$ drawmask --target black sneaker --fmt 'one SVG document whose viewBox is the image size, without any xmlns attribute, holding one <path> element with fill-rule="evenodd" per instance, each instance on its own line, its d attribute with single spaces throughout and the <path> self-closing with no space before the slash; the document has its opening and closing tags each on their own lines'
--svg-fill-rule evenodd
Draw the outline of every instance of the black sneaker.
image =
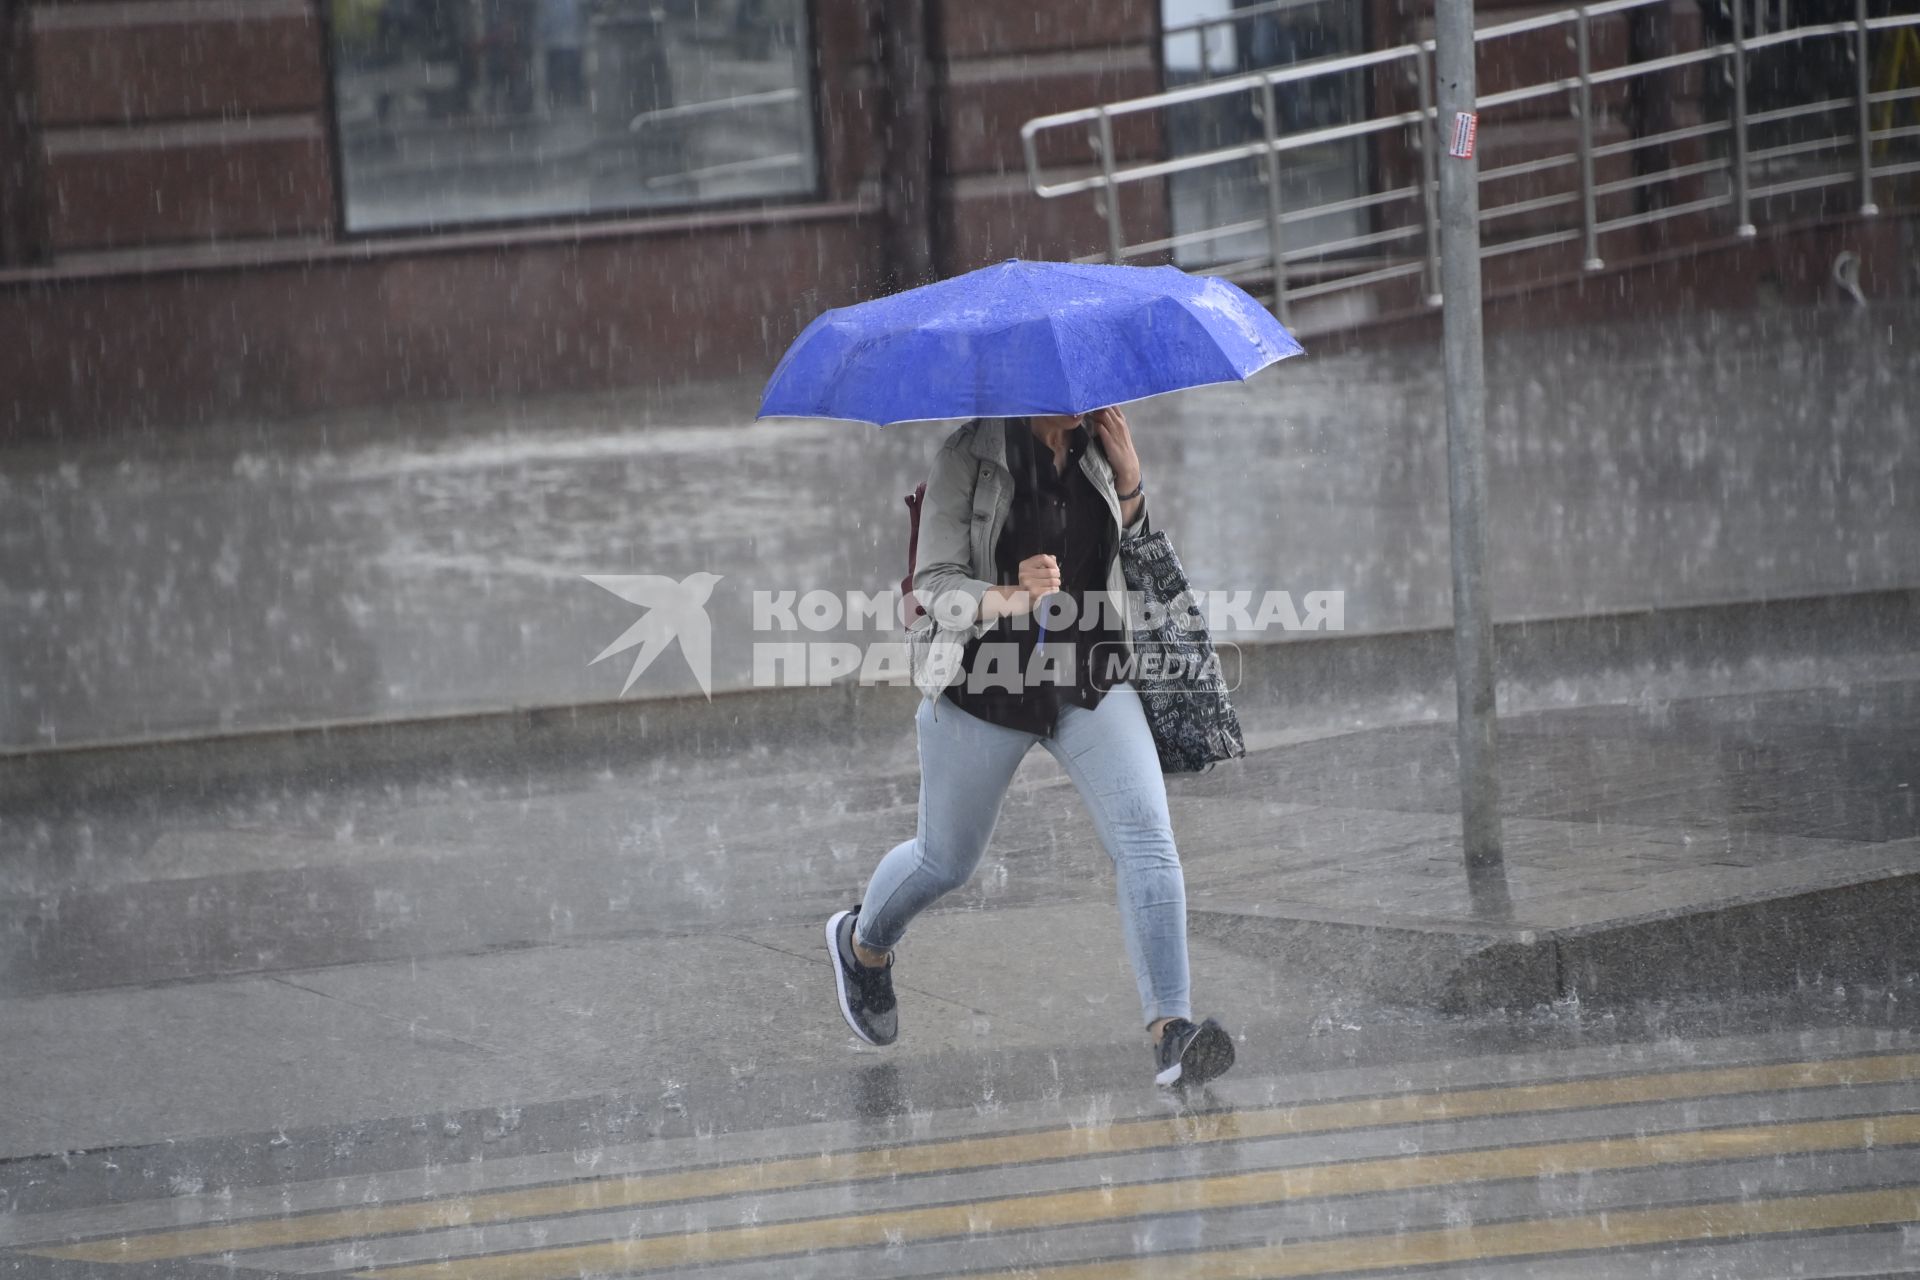
<svg viewBox="0 0 1920 1280">
<path fill-rule="evenodd" d="M 897 1039 L 897 1012 L 891 977 L 891 956 L 886 966 L 872 969 L 860 963 L 852 950 L 854 927 L 859 907 L 832 915 L 826 926 L 827 945 L 832 959 L 840 1008 L 849 1026 L 863 1041 L 878 1046 L 890 1045 Z"/>
<path fill-rule="evenodd" d="M 1157 1067 L 1156 1083 L 1162 1086 L 1202 1084 L 1225 1073 L 1233 1065 L 1235 1053 L 1231 1037 L 1216 1020 L 1209 1018 L 1197 1026 L 1186 1019 L 1174 1019 L 1168 1023 L 1156 1051 Z"/>
</svg>

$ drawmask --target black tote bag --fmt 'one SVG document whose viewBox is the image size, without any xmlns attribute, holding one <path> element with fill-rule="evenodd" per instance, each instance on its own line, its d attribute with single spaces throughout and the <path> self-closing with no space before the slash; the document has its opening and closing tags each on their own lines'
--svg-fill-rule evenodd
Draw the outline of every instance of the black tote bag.
<svg viewBox="0 0 1920 1280">
<path fill-rule="evenodd" d="M 1164 772 L 1199 772 L 1216 762 L 1246 755 L 1240 722 L 1229 701 L 1219 658 L 1182 566 L 1166 534 L 1156 530 L 1122 541 L 1121 564 L 1132 606 L 1129 610 L 1135 654 L 1134 686 L 1140 695 Z"/>
</svg>

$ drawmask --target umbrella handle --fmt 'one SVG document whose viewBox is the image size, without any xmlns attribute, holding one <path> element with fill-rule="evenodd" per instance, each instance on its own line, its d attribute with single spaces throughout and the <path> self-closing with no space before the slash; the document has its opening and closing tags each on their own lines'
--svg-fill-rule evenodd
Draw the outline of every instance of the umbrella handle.
<svg viewBox="0 0 1920 1280">
<path fill-rule="evenodd" d="M 1040 487 L 1039 480 L 1039 451 L 1030 437 L 1025 443 L 1029 488 L 1030 493 L 1037 502 Z M 1035 653 L 1044 653 L 1046 634 L 1044 607 L 1050 592 L 1041 596 L 1034 606 L 1034 616 L 1040 628 Z M 1035 554 L 1045 554 L 1045 549 L 1042 545 Z"/>
</svg>

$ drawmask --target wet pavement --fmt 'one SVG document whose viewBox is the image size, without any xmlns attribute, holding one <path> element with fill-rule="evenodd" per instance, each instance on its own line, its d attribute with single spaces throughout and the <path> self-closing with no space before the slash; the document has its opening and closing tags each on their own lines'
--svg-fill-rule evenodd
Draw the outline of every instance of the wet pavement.
<svg viewBox="0 0 1920 1280">
<path fill-rule="evenodd" d="M 45 1276 L 357 1275 L 568 1278 L 576 1275 L 1192 1277 L 1415 1274 L 1453 1277 L 1844 1276 L 1911 1274 L 1920 1214 L 1920 1036 L 1895 1018 L 1828 1009 L 1822 1025 L 1763 1035 L 1627 1035 L 1562 1015 L 1557 1026 L 1506 1027 L 1511 1044 L 1491 1055 L 1485 1030 L 1451 1027 L 1452 1056 L 1241 1073 L 1188 1096 L 1057 1076 L 1037 1094 L 865 1064 L 814 1092 L 811 1118 L 764 1129 L 727 1124 L 699 1097 L 666 1092 L 625 1109 L 499 1108 L 477 1140 L 451 1115 L 423 1115 L 384 1126 L 411 1135 L 419 1163 L 369 1169 L 351 1134 L 259 1133 L 199 1147 L 110 1153 L 149 1178 L 140 1195 L 0 1216 L 0 1275 Z M 295 1177 L 291 1152 L 317 1139 L 334 1152 L 325 1176 Z"/>
<path fill-rule="evenodd" d="M 1910 973 L 1835 980 L 1815 954 L 1785 990 L 1687 989 L 1620 1006 L 1566 999 L 1455 1016 L 1384 1004 L 1195 927 L 1196 1000 L 1237 1032 L 1237 1071 L 1190 1099 L 1154 1091 L 1104 862 L 1051 760 L 1027 762 L 977 878 L 919 922 L 901 951 L 902 1043 L 884 1052 L 854 1042 L 837 1016 L 818 930 L 913 819 L 915 768 L 905 722 L 892 734 L 773 733 L 750 747 L 571 764 L 222 785 L 5 816 L 0 1067 L 13 1102 L 0 1116 L 0 1275 L 333 1274 L 471 1276 L 1025 1274 L 1095 1276 L 1393 1273 L 1602 1276 L 1667 1275 L 1895 1274 L 1920 1264 L 1918 985 Z M 1920 868 L 1915 678 L 1515 714 L 1505 789 L 1516 916 L 1527 922 L 1617 918 Z M 1419 723 L 1265 745 L 1243 763 L 1170 786 L 1195 919 L 1251 907 L 1457 924 L 1463 912 L 1447 729 Z"/>
<path fill-rule="evenodd" d="M 581 575 L 721 573 L 712 601 L 716 689 L 751 683 L 753 591 L 884 591 L 904 572 L 904 494 L 923 474 L 942 430 L 786 422 L 749 426 L 758 383 L 742 383 L 127 435 L 7 452 L 0 469 L 0 749 L 607 701 L 619 696 L 628 662 L 588 662 L 635 620 L 635 609 Z M 1514 334 L 1490 345 L 1491 587 L 1498 617 L 1528 618 L 1920 586 L 1920 463 L 1908 390 L 1920 377 L 1912 304 L 1859 310 L 1776 310 Z M 1419 347 L 1291 360 L 1251 381 L 1141 404 L 1132 413 L 1152 480 L 1154 509 L 1202 588 L 1345 592 L 1345 628 L 1374 635 L 1450 621 L 1442 387 L 1436 354 Z M 635 695 L 690 693 L 698 686 L 681 656 L 668 652 L 639 678 Z M 832 628 L 818 638 L 872 638 Z"/>
<path fill-rule="evenodd" d="M 545 766 L 537 757 L 501 762 L 496 771 L 415 771 L 347 785 L 327 777 L 149 793 L 0 815 L 0 990 L 18 994 L 78 991 L 591 942 L 798 927 L 797 952 L 810 952 L 813 924 L 858 891 L 878 854 L 913 830 L 918 780 L 909 716 L 854 737 L 829 729 L 770 734 L 746 748 Z M 1503 719 L 1503 789 L 1514 927 L 1552 928 L 1628 918 L 1920 865 L 1920 679 L 1514 714 Z M 1478 914 L 1462 882 L 1451 725 L 1407 723 L 1271 746 L 1211 773 L 1168 780 L 1193 909 L 1347 912 L 1360 919 L 1468 923 Z M 1064 774 L 1038 752 L 1024 764 L 977 877 L 940 909 L 958 911 L 1106 902 L 1109 871 Z"/>
<path fill-rule="evenodd" d="M 903 1040 L 885 1052 L 855 1042 L 838 1016 L 819 928 L 913 824 L 918 778 L 906 694 L 661 701 L 627 733 L 533 736 L 518 750 L 441 725 L 452 747 L 351 767 L 352 745 L 197 774 L 189 749 L 77 756 L 97 786 L 0 791 L 0 1276 L 935 1276 L 1855 1276 L 1920 1272 L 1920 970 L 1908 907 L 1920 878 L 1920 656 L 1887 637 L 1912 604 L 1796 615 L 1786 658 L 1715 645 L 1775 615 L 1710 624 L 1672 606 L 1920 586 L 1911 309 L 1861 313 L 1775 312 L 1515 337 L 1493 352 L 1494 573 L 1498 613 L 1526 619 L 1665 606 L 1701 652 L 1573 672 L 1538 663 L 1502 695 L 1508 903 L 1496 914 L 1464 888 L 1448 691 L 1341 684 L 1315 718 L 1269 686 L 1309 667 L 1270 666 L 1243 699 L 1251 756 L 1168 788 L 1189 888 L 1196 1003 L 1235 1031 L 1236 1071 L 1191 1096 L 1155 1090 L 1103 857 L 1059 768 L 1039 752 L 1024 765 L 977 877 L 918 922 L 900 954 Z M 0 462 L 0 744 L 14 750 L 119 738 L 612 700 L 625 668 L 585 663 L 634 619 L 580 574 L 716 571 L 716 685 L 747 679 L 749 589 L 882 588 L 899 575 L 901 494 L 924 468 L 937 432 L 745 422 L 753 389 L 745 385 L 96 441 Z M 1255 381 L 1139 408 L 1158 512 L 1212 587 L 1346 590 L 1348 628 L 1377 637 L 1447 622 L 1445 491 L 1437 373 L 1419 352 L 1297 360 Z M 1611 929 L 1654 975 L 1623 1000 L 1562 976 L 1457 1013 L 1383 996 L 1353 940 L 1601 935 Z M 688 668 L 671 654 L 641 678 L 642 694 L 686 693 Z M 1649 944 L 1660 921 L 1699 925 L 1685 956 Z M 1877 617 L 1873 645 L 1842 632 Z"/>
</svg>

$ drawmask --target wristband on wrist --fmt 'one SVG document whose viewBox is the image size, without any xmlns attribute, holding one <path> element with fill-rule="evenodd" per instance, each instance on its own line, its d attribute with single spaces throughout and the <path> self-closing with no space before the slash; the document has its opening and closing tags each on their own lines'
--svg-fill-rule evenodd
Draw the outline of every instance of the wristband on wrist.
<svg viewBox="0 0 1920 1280">
<path fill-rule="evenodd" d="M 1118 501 L 1124 503 L 1140 496 L 1144 493 L 1144 481 L 1143 476 L 1136 484 L 1132 491 L 1117 495 Z"/>
</svg>

